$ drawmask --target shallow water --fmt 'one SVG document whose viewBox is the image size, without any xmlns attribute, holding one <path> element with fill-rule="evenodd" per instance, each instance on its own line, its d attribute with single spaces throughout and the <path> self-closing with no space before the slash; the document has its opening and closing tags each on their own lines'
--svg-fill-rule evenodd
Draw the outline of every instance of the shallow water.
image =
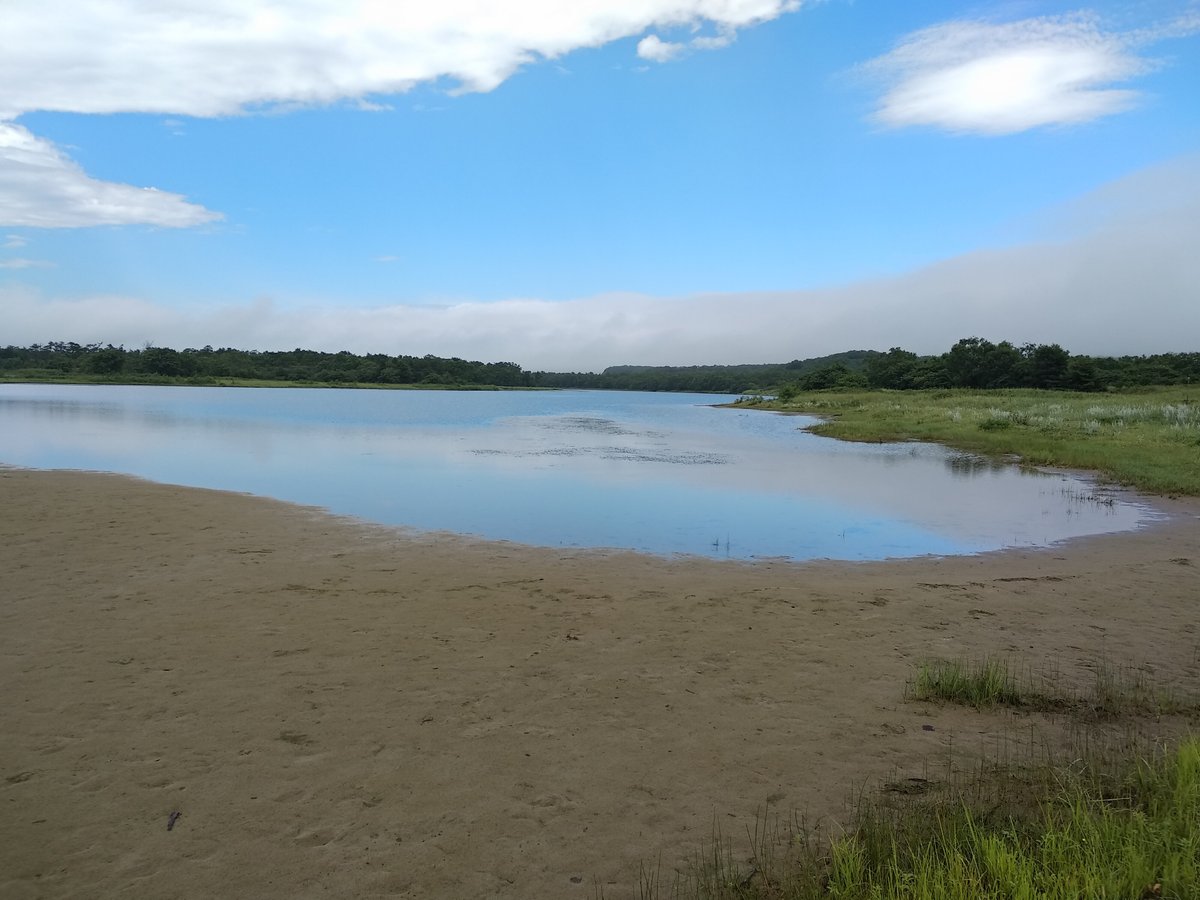
<svg viewBox="0 0 1200 900">
<path fill-rule="evenodd" d="M 862 560 L 1045 545 L 1068 538 L 1135 528 L 1157 517 L 1152 509 L 1070 475 L 1029 471 L 921 444 L 849 444 L 803 433 L 811 419 L 740 409 L 715 409 L 729 396 L 622 392 L 478 392 L 27 385 L 0 385 L 0 462 L 25 467 L 99 470 L 130 474 L 165 483 L 233 490 L 315 505 L 370 521 L 547 546 L 615 548 L 736 558 L 775 557 Z"/>
</svg>

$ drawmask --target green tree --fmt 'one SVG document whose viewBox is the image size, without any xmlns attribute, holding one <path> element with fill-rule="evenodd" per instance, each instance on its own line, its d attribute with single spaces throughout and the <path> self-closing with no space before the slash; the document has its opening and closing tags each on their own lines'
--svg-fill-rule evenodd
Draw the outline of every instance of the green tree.
<svg viewBox="0 0 1200 900">
<path fill-rule="evenodd" d="M 917 354 L 894 346 L 886 353 L 875 356 L 868 360 L 865 366 L 867 380 L 871 387 L 890 389 L 910 389 L 915 387 L 915 377 L 920 359 Z"/>
<path fill-rule="evenodd" d="M 1020 349 L 1022 360 L 1021 367 L 1024 377 L 1020 379 L 1025 386 L 1046 389 L 1057 389 L 1067 386 L 1070 353 L 1057 344 L 1043 345 L 1026 344 Z"/>
<path fill-rule="evenodd" d="M 1088 357 L 1072 357 L 1068 363 L 1065 386 L 1077 391 L 1100 391 L 1104 389 L 1104 384 L 1094 360 Z"/>
<path fill-rule="evenodd" d="M 194 374 L 194 363 L 175 349 L 150 346 L 141 351 L 138 361 L 138 368 L 145 373 L 164 376 L 185 376 Z"/>
<path fill-rule="evenodd" d="M 946 371 L 952 386 L 974 388 L 998 388 L 1015 386 L 1019 382 L 1020 352 L 1009 342 L 1005 340 L 996 345 L 978 336 L 959 340 L 944 357 Z"/>
<path fill-rule="evenodd" d="M 114 375 L 123 371 L 125 367 L 125 350 L 109 346 L 103 349 L 90 353 L 84 361 L 85 370 L 91 373 L 101 375 Z"/>
</svg>

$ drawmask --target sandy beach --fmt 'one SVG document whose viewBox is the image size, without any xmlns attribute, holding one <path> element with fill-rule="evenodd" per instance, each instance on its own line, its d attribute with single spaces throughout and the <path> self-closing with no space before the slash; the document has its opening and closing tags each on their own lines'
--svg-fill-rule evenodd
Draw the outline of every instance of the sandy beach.
<svg viewBox="0 0 1200 900">
<path fill-rule="evenodd" d="M 705 843 L 716 821 L 729 836 L 742 835 L 763 806 L 837 820 L 854 790 L 895 773 L 919 773 L 952 745 L 961 753 L 983 752 L 1007 730 L 1039 724 L 1037 715 L 979 713 L 904 701 L 904 683 L 922 657 L 1005 654 L 1021 665 L 1056 665 L 1067 680 L 1084 680 L 1097 661 L 1149 666 L 1165 684 L 1200 680 L 1200 502 L 1161 501 L 1167 520 L 1137 533 L 1099 537 L 1042 550 L 867 564 L 674 561 L 632 554 L 567 552 L 403 533 L 261 498 L 159 485 L 118 476 L 0 469 L 0 682 L 4 688 L 0 776 L 0 896 L 7 898 L 386 897 L 621 898 L 633 896 L 642 862 L 675 866 Z"/>
</svg>

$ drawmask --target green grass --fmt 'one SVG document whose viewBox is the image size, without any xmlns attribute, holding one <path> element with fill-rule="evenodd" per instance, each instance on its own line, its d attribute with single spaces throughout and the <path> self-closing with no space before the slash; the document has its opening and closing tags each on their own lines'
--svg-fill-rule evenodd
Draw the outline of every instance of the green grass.
<svg viewBox="0 0 1200 900">
<path fill-rule="evenodd" d="M 1001 457 L 1017 456 L 1026 464 L 1094 470 L 1113 481 L 1160 494 L 1200 495 L 1200 386 L 1177 386 L 1107 394 L 1025 390 L 837 391 L 802 393 L 786 403 L 750 398 L 740 404 L 818 416 L 825 420 L 807 429 L 814 433 L 851 441 L 933 441 L 973 453 Z"/>
<path fill-rule="evenodd" d="M 1200 898 L 1200 738 L 1189 735 L 1169 750 L 1104 717 L 1069 732 L 1075 738 L 1065 753 L 1018 736 L 995 758 L 976 763 L 964 774 L 948 763 L 944 779 L 908 778 L 888 782 L 877 792 L 862 792 L 847 830 L 825 835 L 796 817 L 785 820 L 762 813 L 746 836 L 752 855 L 738 859 L 733 842 L 716 830 L 704 853 L 684 872 L 664 874 L 661 865 L 643 870 L 639 887 L 642 900 L 970 900 L 994 898 Z M 1193 727 L 1200 704 L 1175 700 L 1140 669 L 1098 664 L 1091 688 L 1077 692 L 1061 686 L 1057 671 L 1019 675 L 1001 658 L 988 658 L 976 663 L 932 661 L 919 666 L 908 686 L 909 698 L 961 703 L 980 708 L 995 705 L 1023 706 L 1064 713 L 1095 712 L 1122 717 L 1184 713 Z"/>
<path fill-rule="evenodd" d="M 1012 816 L 1002 822 L 964 802 L 932 806 L 908 832 L 897 830 L 894 818 L 865 822 L 855 832 L 832 844 L 825 897 L 846 898 L 1136 898 L 1147 896 L 1194 898 L 1200 895 L 1200 741 L 1190 738 L 1169 754 L 1135 761 L 1123 771 L 1100 779 L 1086 773 L 1057 772 L 1058 786 L 1028 817 Z"/>
<path fill-rule="evenodd" d="M 989 657 L 974 666 L 959 660 L 934 660 L 921 664 L 909 687 L 909 697 L 918 700 L 940 700 L 969 705 L 979 708 L 996 705 L 1025 706 L 1041 702 L 1045 696 L 1019 686 L 1015 675 L 1004 661 Z"/>
<path fill-rule="evenodd" d="M 1080 764 L 1035 767 L 1025 772 L 979 773 L 971 790 L 939 791 L 901 798 L 900 802 L 863 804 L 849 830 L 827 844 L 801 822 L 779 822 L 761 814 L 749 838 L 754 854 L 749 863 L 738 863 L 727 840 L 716 834 L 708 854 L 683 875 L 666 879 L 658 868 L 642 872 L 639 895 L 645 900 L 977 900 L 1008 898 L 1200 898 L 1200 740 L 1189 738 L 1170 751 L 1155 751 L 1116 766 L 1108 759 L 1102 767 Z"/>
</svg>

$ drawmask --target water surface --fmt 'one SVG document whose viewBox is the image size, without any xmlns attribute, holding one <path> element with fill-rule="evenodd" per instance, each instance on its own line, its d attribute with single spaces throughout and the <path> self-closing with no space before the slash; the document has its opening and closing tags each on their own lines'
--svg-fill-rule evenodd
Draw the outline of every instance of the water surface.
<svg viewBox="0 0 1200 900">
<path fill-rule="evenodd" d="M 1008 547 L 1045 545 L 1073 537 L 1131 529 L 1155 518 L 1154 511 L 1072 475 L 1026 471 L 925 444 L 846 444 L 802 432 L 811 419 L 752 410 L 712 408 L 730 398 L 720 395 L 574 391 L 546 392 L 475 392 L 102 386 L 0 385 L 0 462 L 24 467 L 98 470 L 130 474 L 160 482 L 245 492 L 314 505 L 375 522 L 546 546 L 616 548 L 737 558 L 765 557 L 863 559 L 972 553 Z"/>
</svg>

